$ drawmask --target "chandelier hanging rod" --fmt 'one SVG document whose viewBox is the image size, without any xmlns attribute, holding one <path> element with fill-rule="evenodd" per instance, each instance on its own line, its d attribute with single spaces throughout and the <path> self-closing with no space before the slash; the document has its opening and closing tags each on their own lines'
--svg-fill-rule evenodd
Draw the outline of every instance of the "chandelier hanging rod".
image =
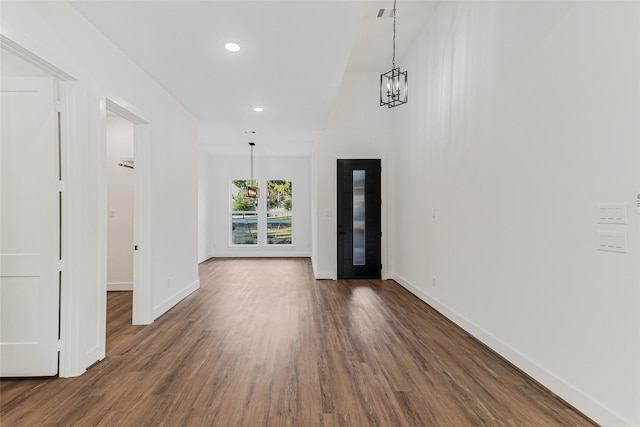
<svg viewBox="0 0 640 427">
<path fill-rule="evenodd" d="M 396 0 L 394 0 L 393 11 L 393 38 L 392 59 L 392 69 L 395 69 L 395 61 L 396 41 Z"/>
<path fill-rule="evenodd" d="M 251 152 L 250 171 L 250 180 L 253 182 L 253 159 L 253 154 L 255 143 L 253 142 L 249 142 Z"/>
<path fill-rule="evenodd" d="M 259 198 L 259 189 L 257 185 L 254 185 L 253 167 L 254 163 L 253 154 L 255 143 L 253 142 L 249 142 L 251 153 L 251 158 L 250 183 L 246 187 L 245 193 L 247 197 L 252 198 Z"/>
</svg>

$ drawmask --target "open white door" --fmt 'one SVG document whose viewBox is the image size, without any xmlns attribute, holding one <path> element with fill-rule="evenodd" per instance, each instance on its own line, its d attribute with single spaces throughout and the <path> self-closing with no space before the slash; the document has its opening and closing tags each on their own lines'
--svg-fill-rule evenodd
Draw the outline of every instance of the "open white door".
<svg viewBox="0 0 640 427">
<path fill-rule="evenodd" d="M 59 303 L 60 211 L 58 121 L 54 95 L 54 80 L 50 78 L 22 78 L 18 79 L 3 79 L 0 86 L 1 95 L 0 108 L 1 123 L 0 174 L 1 197 L 0 202 L 0 376 L 49 376 L 58 374 Z"/>
</svg>

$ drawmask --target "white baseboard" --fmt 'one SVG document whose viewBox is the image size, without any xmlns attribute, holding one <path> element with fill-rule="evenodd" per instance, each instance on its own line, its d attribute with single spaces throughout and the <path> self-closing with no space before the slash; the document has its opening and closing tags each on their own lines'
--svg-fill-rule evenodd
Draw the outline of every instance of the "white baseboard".
<svg viewBox="0 0 640 427">
<path fill-rule="evenodd" d="M 212 258 L 271 258 L 269 257 L 278 258 L 310 258 L 310 253 L 304 252 L 280 250 L 281 251 L 270 250 L 267 252 L 258 250 L 246 249 L 243 248 L 242 251 L 220 251 L 205 256 L 198 259 L 198 265 Z"/>
<path fill-rule="evenodd" d="M 213 253 L 209 258 L 267 258 L 271 257 L 278 258 L 308 258 L 312 255 L 307 251 L 280 250 L 274 249 L 266 251 L 264 250 L 258 250 L 242 248 L 243 249 L 238 248 L 237 250 L 232 249 Z"/>
<path fill-rule="evenodd" d="M 317 280 L 333 280 L 334 276 L 332 272 L 319 272 L 316 267 L 313 257 L 311 257 L 311 259 L 312 269 L 314 274 L 314 278 Z"/>
<path fill-rule="evenodd" d="M 131 282 L 109 282 L 111 283 L 107 283 L 107 291 L 132 291 L 133 289 L 133 283 Z"/>
<path fill-rule="evenodd" d="M 487 346 L 521 370 L 557 395 L 571 405 L 599 424 L 605 426 L 637 426 L 637 423 L 620 416 L 608 408 L 527 357 L 476 324 L 427 293 L 396 273 L 389 273 L 389 278 L 395 281 L 481 342 Z"/>
<path fill-rule="evenodd" d="M 200 281 L 196 280 L 185 288 L 175 294 L 164 302 L 154 307 L 152 313 L 152 317 L 154 320 L 156 319 L 173 307 L 189 295 L 195 291 L 200 288 Z"/>
</svg>

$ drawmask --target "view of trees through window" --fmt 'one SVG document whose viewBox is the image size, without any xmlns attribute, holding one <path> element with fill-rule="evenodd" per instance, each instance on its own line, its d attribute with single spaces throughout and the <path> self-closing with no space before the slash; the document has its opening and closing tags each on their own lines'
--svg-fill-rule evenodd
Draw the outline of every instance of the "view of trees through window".
<svg viewBox="0 0 640 427">
<path fill-rule="evenodd" d="M 246 194 L 246 186 L 258 186 L 258 181 L 242 180 L 231 180 L 231 243 L 235 245 L 258 245 L 260 240 L 265 241 L 267 245 L 292 245 L 292 184 L 290 180 L 266 180 L 266 188 L 260 188 L 260 198 L 249 198 Z M 266 210 L 266 231 L 260 223 L 261 212 L 264 216 Z M 261 232 L 264 239 L 258 239 Z"/>
<path fill-rule="evenodd" d="M 269 180 L 267 183 L 267 244 L 292 244 L 292 184 L 290 180 Z"/>
<path fill-rule="evenodd" d="M 243 180 L 233 180 L 231 185 L 232 209 L 231 215 L 232 219 L 232 244 L 241 245 L 258 245 L 258 199 L 246 197 L 246 189 L 248 185 L 257 186 L 257 181 Z"/>
</svg>

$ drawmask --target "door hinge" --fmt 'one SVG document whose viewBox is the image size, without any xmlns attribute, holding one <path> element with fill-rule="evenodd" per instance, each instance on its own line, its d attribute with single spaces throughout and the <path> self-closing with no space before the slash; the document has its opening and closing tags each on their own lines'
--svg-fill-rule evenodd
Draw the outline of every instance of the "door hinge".
<svg viewBox="0 0 640 427">
<path fill-rule="evenodd" d="M 63 265 L 64 267 L 63 260 L 58 260 L 57 263 L 57 271 L 62 272 L 63 270 Z"/>
<path fill-rule="evenodd" d="M 58 112 L 62 112 L 63 110 L 63 102 L 61 101 L 56 101 L 55 103 L 56 111 Z"/>
<path fill-rule="evenodd" d="M 57 349 L 58 351 L 62 351 L 63 349 L 63 340 L 59 339 L 57 342 Z"/>
<path fill-rule="evenodd" d="M 64 185 L 63 181 L 59 180 L 61 181 L 58 181 L 58 192 L 62 193 L 63 191 L 64 193 Z"/>
</svg>

